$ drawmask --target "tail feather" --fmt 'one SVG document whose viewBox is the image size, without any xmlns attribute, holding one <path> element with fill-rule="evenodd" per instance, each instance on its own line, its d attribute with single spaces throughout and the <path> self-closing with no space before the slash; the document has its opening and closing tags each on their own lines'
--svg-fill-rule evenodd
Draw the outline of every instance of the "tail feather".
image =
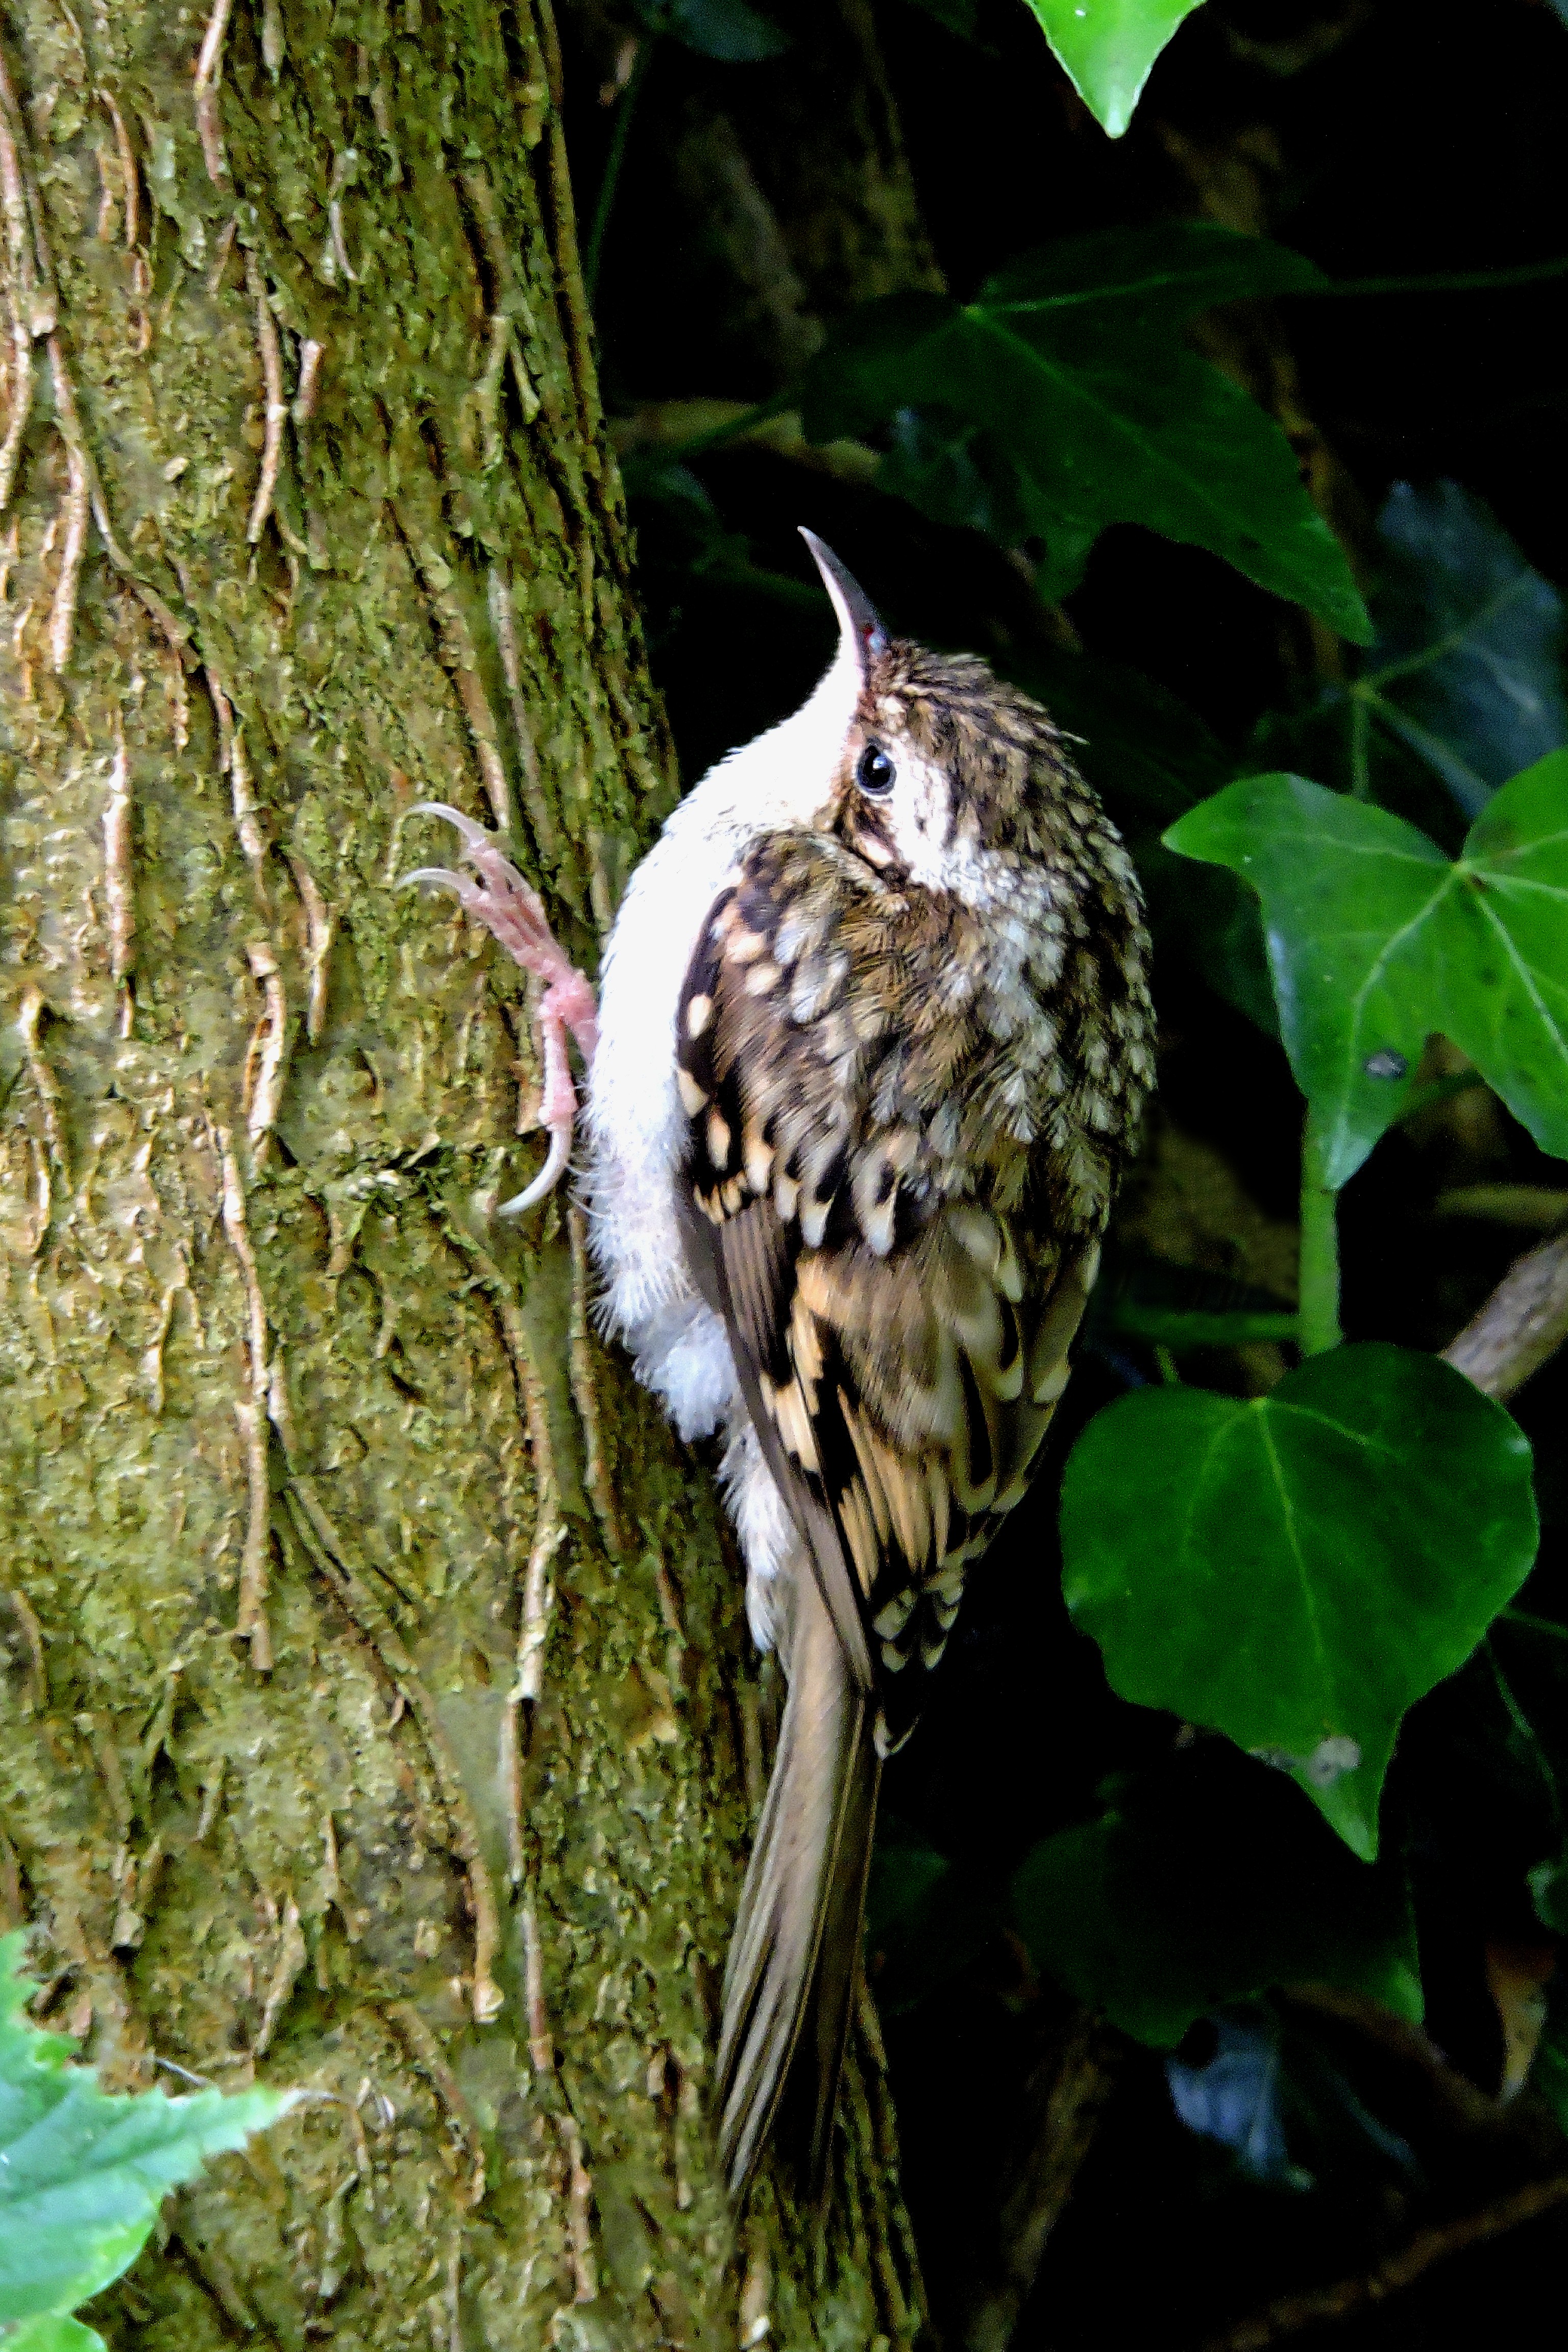
<svg viewBox="0 0 1568 2352">
<path fill-rule="evenodd" d="M 858 1969 L 866 1887 L 879 1776 L 869 1700 L 853 1684 L 839 1639 L 812 1576 L 805 1574 L 795 1595 L 789 1659 L 789 1687 L 773 1772 L 743 1887 L 726 1971 L 718 2074 L 721 2151 L 733 2194 L 742 2194 L 771 2130 L 795 2057 L 811 2069 L 807 2160 L 813 2190 L 819 2193 L 826 2178 L 833 2117 Z"/>
</svg>

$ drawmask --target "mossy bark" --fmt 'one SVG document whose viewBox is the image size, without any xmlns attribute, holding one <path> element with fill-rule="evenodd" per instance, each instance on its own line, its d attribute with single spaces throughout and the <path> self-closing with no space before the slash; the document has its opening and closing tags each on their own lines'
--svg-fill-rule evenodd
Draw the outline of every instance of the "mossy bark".
<svg viewBox="0 0 1568 2352">
<path fill-rule="evenodd" d="M 582 1225 L 560 1201 L 511 1228 L 491 1213 L 538 1161 L 518 1114 L 537 1079 L 520 979 L 446 900 L 396 892 L 397 869 L 451 845 L 411 804 L 451 798 L 507 832 L 586 961 L 670 788 L 627 589 L 626 525 L 598 411 L 559 130 L 550 23 L 497 0 L 19 1 L 9 10 L 0 118 L 5 274 L 0 731 L 5 853 L 0 1303 L 0 1909 L 34 1922 L 47 2007 L 121 2086 L 150 2081 L 164 2060 L 232 2086 L 259 2075 L 319 2095 L 170 2207 L 159 2241 L 93 2315 L 113 2345 L 192 2352 L 234 2341 L 457 2347 L 903 2344 L 917 2331 L 918 2293 L 871 2040 L 852 2072 L 834 2219 L 826 2238 L 770 2179 L 737 2232 L 715 2174 L 706 2108 L 718 1979 L 759 1776 L 756 1685 L 712 1489 L 590 1333 Z"/>
</svg>

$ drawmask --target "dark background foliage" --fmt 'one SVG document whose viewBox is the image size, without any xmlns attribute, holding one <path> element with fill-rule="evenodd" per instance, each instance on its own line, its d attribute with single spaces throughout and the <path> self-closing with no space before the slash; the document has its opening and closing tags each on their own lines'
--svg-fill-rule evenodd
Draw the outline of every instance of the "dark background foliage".
<svg viewBox="0 0 1568 2352">
<path fill-rule="evenodd" d="M 1384 1861 L 1353 1864 L 1290 1783 L 1211 1736 L 1116 1699 L 1059 1597 L 1056 1499 L 1072 1439 L 1108 1399 L 1173 1369 L 1139 1329 L 1139 1310 L 1289 1307 L 1301 1108 L 1275 1035 L 1247 902 L 1154 846 L 1162 825 L 1231 774 L 1288 764 L 1341 788 L 1364 756 L 1372 793 L 1454 850 L 1484 792 L 1562 737 L 1561 614 L 1551 584 L 1568 579 L 1563 279 L 1237 304 L 1198 323 L 1197 342 L 1280 420 L 1371 603 L 1381 645 L 1366 657 L 1212 556 L 1125 523 L 1105 532 L 1059 603 L 1054 549 L 1007 527 L 1005 480 L 972 465 L 916 507 L 854 461 L 742 438 L 690 446 L 721 414 L 669 404 L 766 403 L 795 383 L 842 314 L 884 294 L 946 289 L 962 300 L 1020 252 L 1079 233 L 1197 219 L 1273 237 L 1344 281 L 1507 270 L 1568 253 L 1568 22 L 1528 0 L 1347 0 L 1347 5 L 1209 0 L 1172 42 L 1125 139 L 1111 143 L 1076 97 L 1018 0 L 781 5 L 748 25 L 715 5 L 669 16 L 568 16 L 570 142 L 582 220 L 593 222 L 616 138 L 625 149 L 604 227 L 596 303 L 604 381 L 626 453 L 655 667 L 688 777 L 795 705 L 827 653 L 831 625 L 795 533 L 806 520 L 843 553 L 899 631 L 980 651 L 1050 700 L 1141 853 L 1156 919 L 1160 1103 L 1049 1465 L 978 1579 L 919 1735 L 889 1769 L 871 1939 L 923 2261 L 943 2332 L 976 2347 L 1266 2341 L 1237 2327 L 1250 2310 L 1372 2273 L 1432 2228 L 1455 2248 L 1388 2302 L 1307 2323 L 1305 2304 L 1274 2315 L 1273 2332 L 1387 2347 L 1522 2340 L 1568 2250 L 1561 2207 L 1464 2251 L 1464 2220 L 1568 2165 L 1555 2120 L 1557 1940 L 1568 1691 L 1562 1436 L 1568 1364 L 1548 1366 L 1515 1405 L 1535 1445 L 1544 1542 L 1520 1610 L 1406 1720 L 1384 1805 Z M 1347 1336 L 1444 1346 L 1531 1236 L 1497 1212 L 1561 1176 L 1489 1093 L 1473 1088 L 1395 1131 L 1348 1187 L 1341 1204 Z M 1001 2290 L 1047 2096 L 1078 2033 L 1090 2032 L 1098 2128 L 1032 2289 Z M 1346 688 L 1390 656 L 1457 630 L 1505 588 L 1508 614 L 1469 669 L 1439 669 L 1360 725 Z M 1241 1395 L 1268 1387 L 1285 1360 L 1264 1341 L 1182 1358 L 1187 1376 Z M 1074 1992 L 1103 2000 L 1112 1975 L 1127 1996 L 1184 2008 L 1147 2041 L 1081 2023 Z M 1426 2041 L 1350 1951 L 1358 1934 L 1419 1966 Z M 1078 1830 L 1052 1853 L 1046 1963 L 1015 1876 L 1048 1838 Z M 914 467 L 942 421 L 905 415 L 880 439 Z M 1339 1995 L 1313 1992 L 1324 1937 L 1338 1954 Z M 1514 743 L 1522 697 L 1545 740 Z"/>
</svg>

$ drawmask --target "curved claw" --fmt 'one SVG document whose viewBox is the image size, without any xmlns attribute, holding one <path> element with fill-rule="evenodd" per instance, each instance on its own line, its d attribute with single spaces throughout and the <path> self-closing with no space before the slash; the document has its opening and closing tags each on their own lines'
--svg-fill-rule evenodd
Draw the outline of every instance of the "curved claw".
<svg viewBox="0 0 1568 2352">
<path fill-rule="evenodd" d="M 479 847 L 498 847 L 498 838 L 471 818 L 450 804 L 431 801 L 414 804 L 405 814 L 405 820 L 423 814 L 435 815 L 452 824 L 463 838 L 466 851 Z"/>
<path fill-rule="evenodd" d="M 555 1186 L 567 1165 L 571 1139 L 571 1127 L 552 1129 L 546 1160 L 539 1173 L 524 1191 L 496 1209 L 497 1215 L 510 1218 L 520 1215 L 543 1200 Z"/>
<path fill-rule="evenodd" d="M 432 801 L 414 804 L 407 815 L 433 815 L 451 824 L 460 836 L 462 856 L 479 876 L 477 881 L 449 867 L 419 867 L 403 877 L 399 887 L 424 883 L 453 892 L 468 913 L 481 921 L 519 966 L 543 988 L 534 1014 L 542 1055 L 543 1082 L 538 1115 L 550 1142 L 544 1164 L 530 1186 L 495 1212 L 514 1218 L 541 1202 L 555 1186 L 568 1166 L 577 1105 L 567 1056 L 567 1036 L 574 1037 L 585 1066 L 591 1065 L 596 1044 L 595 1002 L 592 984 L 570 961 L 552 933 L 542 899 L 506 857 L 500 839 L 451 804 Z"/>
<path fill-rule="evenodd" d="M 481 896 L 477 885 L 452 869 L 437 868 L 415 869 L 400 879 L 396 886 L 400 889 L 417 884 L 431 884 L 452 890 L 466 906 Z"/>
</svg>

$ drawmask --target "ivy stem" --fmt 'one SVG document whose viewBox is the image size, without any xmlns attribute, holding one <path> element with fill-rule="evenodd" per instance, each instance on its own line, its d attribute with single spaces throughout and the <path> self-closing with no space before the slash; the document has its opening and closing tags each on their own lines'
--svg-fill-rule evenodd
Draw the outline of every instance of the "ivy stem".
<svg viewBox="0 0 1568 2352">
<path fill-rule="evenodd" d="M 1568 256 L 1559 256 L 1500 269 L 1385 276 L 1328 281 L 1321 285 L 1287 289 L 1298 298 L 1352 297 L 1468 291 L 1496 291 L 1548 281 L 1568 274 Z"/>
<path fill-rule="evenodd" d="M 1500 1612 L 1500 1622 L 1516 1626 L 1539 1634 L 1546 1634 L 1558 1639 L 1568 1639 L 1568 1625 L 1510 1606 Z"/>
<path fill-rule="evenodd" d="M 584 289 L 591 303 L 595 296 L 602 252 L 625 156 L 635 107 L 658 37 L 650 31 L 639 40 L 627 79 L 617 100 L 612 134 L 583 264 Z"/>
<path fill-rule="evenodd" d="M 1337 1191 L 1324 1180 L 1325 1148 L 1315 1112 L 1309 1106 L 1303 1129 L 1300 1255 L 1300 1341 L 1304 1356 L 1328 1351 L 1341 1344 L 1339 1247 L 1337 1223 Z"/>
<path fill-rule="evenodd" d="M 1370 698 L 1366 690 L 1358 685 L 1350 689 L 1350 741 L 1351 793 L 1353 798 L 1363 801 L 1370 798 L 1370 764 L 1369 758 L 1371 719 Z"/>
</svg>

